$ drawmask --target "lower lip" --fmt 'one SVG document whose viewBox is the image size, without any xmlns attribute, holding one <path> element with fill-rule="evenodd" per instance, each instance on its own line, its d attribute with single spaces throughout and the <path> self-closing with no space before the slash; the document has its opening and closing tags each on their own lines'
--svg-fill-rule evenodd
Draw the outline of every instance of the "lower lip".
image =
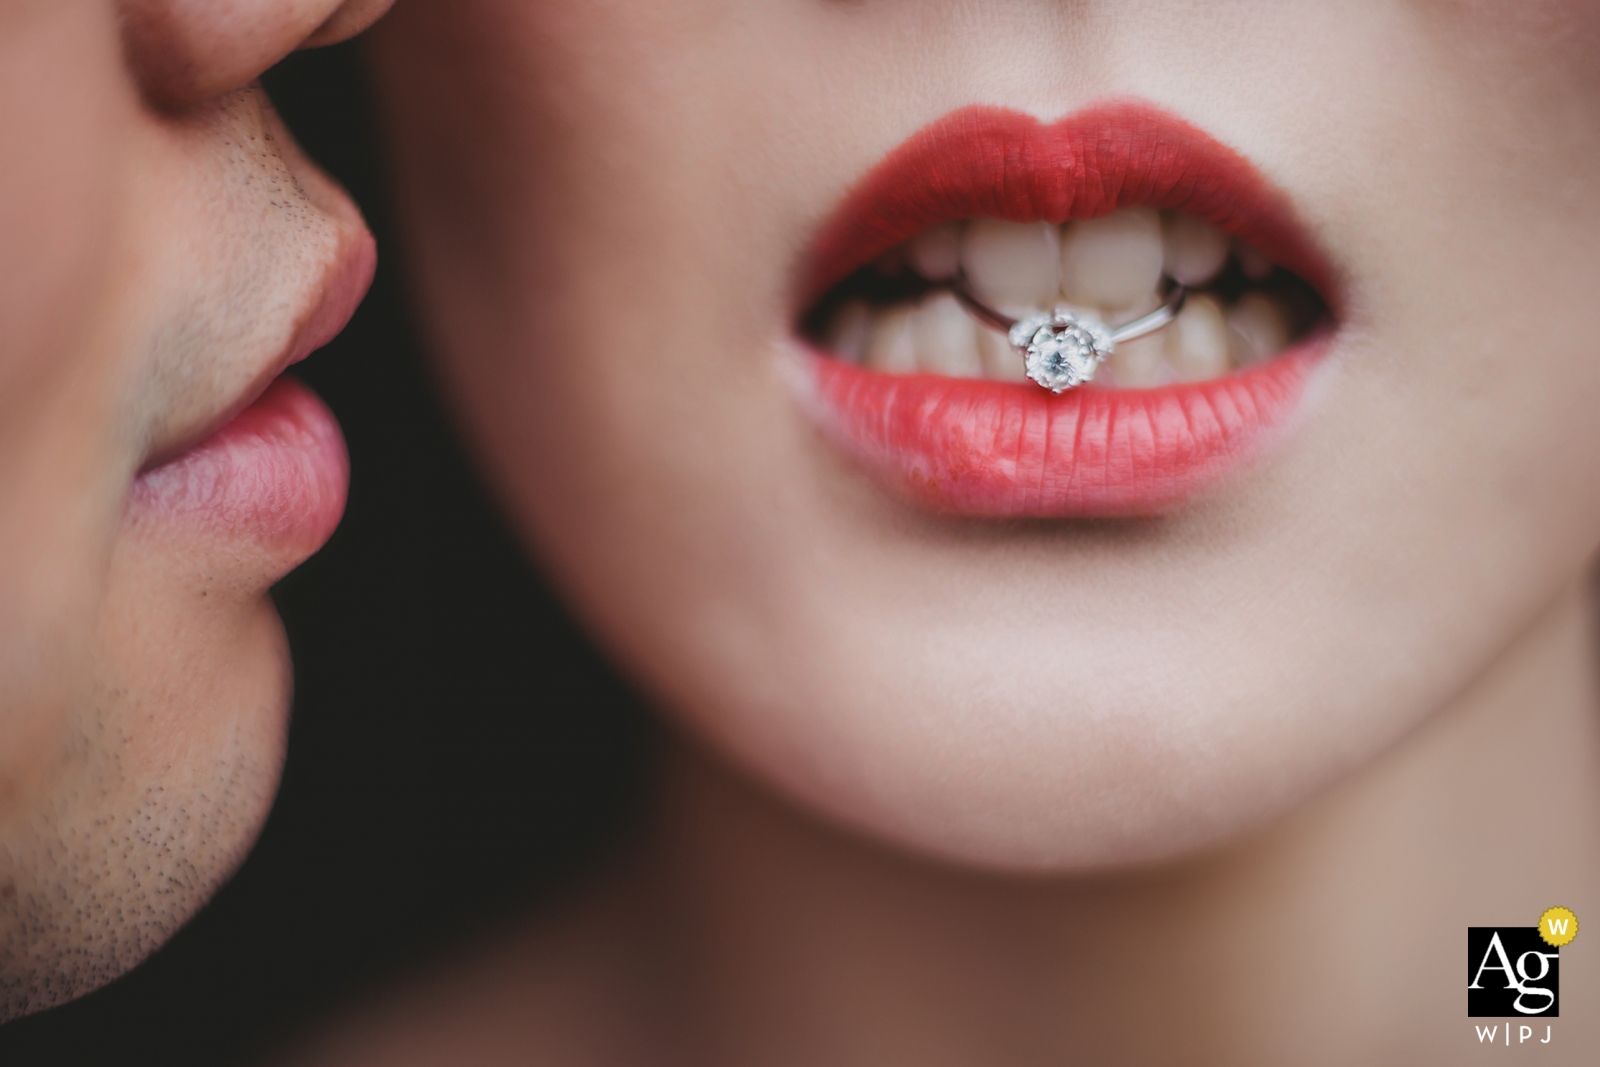
<svg viewBox="0 0 1600 1067">
<path fill-rule="evenodd" d="M 349 466 L 345 443 L 333 414 L 313 392 L 292 378 L 282 377 L 230 422 L 180 456 L 139 476 L 128 498 L 127 521 L 191 528 L 220 540 L 248 543 L 266 552 L 287 572 L 324 545 L 342 518 L 348 490 Z"/>
<path fill-rule="evenodd" d="M 921 505 L 952 514 L 1001 518 L 1135 517 L 1157 515 L 1175 509 L 1255 459 L 1297 411 L 1325 344 L 1320 338 L 1248 370 L 1211 381 L 1147 390 L 1081 388 L 1056 395 L 1029 385 L 923 375 L 890 375 L 862 369 L 811 351 L 807 356 L 811 390 L 825 428 L 873 473 Z"/>
</svg>

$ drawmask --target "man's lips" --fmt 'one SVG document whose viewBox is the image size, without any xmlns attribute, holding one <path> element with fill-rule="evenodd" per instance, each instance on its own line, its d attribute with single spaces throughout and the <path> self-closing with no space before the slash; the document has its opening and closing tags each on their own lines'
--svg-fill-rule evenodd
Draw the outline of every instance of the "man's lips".
<svg viewBox="0 0 1600 1067">
<path fill-rule="evenodd" d="M 923 375 L 889 375 L 853 367 L 812 351 L 805 361 L 813 404 L 827 430 L 869 468 L 925 505 L 976 516 L 1054 517 L 1147 515 L 1173 507 L 1251 458 L 1298 407 L 1311 370 L 1327 346 L 1330 330 L 1324 328 L 1269 362 L 1218 380 L 1140 391 L 1082 388 L 1056 396 L 1029 385 Z M 1142 102 L 1114 101 L 1045 125 L 1019 112 L 989 107 L 963 108 L 919 131 L 866 175 L 822 230 L 805 265 L 800 288 L 806 306 L 861 265 L 932 225 L 955 219 L 986 217 L 1057 223 L 1106 215 L 1121 207 L 1145 206 L 1184 211 L 1248 243 L 1310 283 L 1336 313 L 1339 303 L 1335 273 L 1298 224 L 1286 196 L 1265 180 L 1246 158 L 1189 124 Z"/>
<path fill-rule="evenodd" d="M 376 242 L 363 223 L 345 234 L 338 252 L 329 258 L 320 277 L 308 289 L 315 294 L 288 344 L 257 372 L 248 385 L 226 407 L 182 436 L 176 443 L 150 456 L 142 466 L 145 471 L 156 469 L 187 453 L 234 420 L 239 414 L 256 402 L 289 367 L 301 361 L 336 338 L 355 314 L 370 287 L 375 274 L 377 259 Z"/>
<path fill-rule="evenodd" d="M 304 322 L 277 373 L 330 343 L 348 324 L 368 292 L 376 270 L 377 256 L 375 240 L 364 227 L 348 238 L 345 247 L 329 270 L 323 283 L 320 302 Z"/>
<path fill-rule="evenodd" d="M 129 493 L 124 520 L 138 527 L 159 527 L 169 535 L 178 528 L 239 549 L 248 544 L 271 561 L 277 578 L 317 551 L 332 533 L 342 515 L 348 488 L 348 460 L 343 437 L 331 412 L 310 390 L 290 377 L 281 377 L 233 420 L 176 459 L 139 476 Z"/>
<path fill-rule="evenodd" d="M 175 455 L 148 466 L 135 481 L 128 499 L 127 519 L 137 524 L 181 524 L 223 540 L 253 543 L 280 559 L 285 572 L 325 543 L 342 515 L 348 487 L 348 460 L 342 435 L 332 413 L 307 387 L 282 376 L 284 370 L 330 342 L 349 323 L 371 284 L 376 264 L 375 243 L 364 226 L 349 232 L 339 253 L 331 258 L 317 287 L 317 297 L 291 342 L 257 378 L 254 385 L 207 431 Z"/>
</svg>

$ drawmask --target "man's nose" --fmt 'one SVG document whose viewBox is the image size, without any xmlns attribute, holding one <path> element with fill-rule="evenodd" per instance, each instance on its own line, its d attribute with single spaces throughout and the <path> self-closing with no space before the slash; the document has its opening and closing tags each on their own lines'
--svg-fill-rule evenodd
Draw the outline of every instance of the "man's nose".
<svg viewBox="0 0 1600 1067">
<path fill-rule="evenodd" d="M 359 33 L 388 10 L 394 0 L 115 0 L 121 15 L 128 58 L 148 94 L 160 104 L 181 105 L 213 97 L 244 86 L 295 49 L 330 44 Z"/>
</svg>

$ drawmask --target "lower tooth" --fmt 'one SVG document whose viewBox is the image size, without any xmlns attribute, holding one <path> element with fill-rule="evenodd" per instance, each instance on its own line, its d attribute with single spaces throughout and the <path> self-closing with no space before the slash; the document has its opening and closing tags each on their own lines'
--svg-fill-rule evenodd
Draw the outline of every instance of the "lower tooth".
<svg viewBox="0 0 1600 1067">
<path fill-rule="evenodd" d="M 983 374 L 978 351 L 975 322 L 949 290 L 941 290 L 926 298 L 912 314 L 911 327 L 917 363 L 923 371 L 958 377 L 978 377 Z"/>
<path fill-rule="evenodd" d="M 1247 367 L 1270 358 L 1287 347 L 1290 337 L 1290 327 L 1287 313 L 1277 300 L 1261 292 L 1250 292 L 1243 295 L 1227 315 L 1235 363 L 1241 367 Z"/>
<path fill-rule="evenodd" d="M 1027 380 L 1025 362 L 1016 349 L 1011 346 L 1006 336 L 995 330 L 985 328 L 978 331 L 978 347 L 985 377 L 992 380 L 1021 383 Z"/>
<path fill-rule="evenodd" d="M 1159 333 L 1116 344 L 1105 366 L 1109 373 L 1105 384 L 1128 389 L 1151 388 L 1171 383 L 1175 374 L 1165 355 L 1165 338 Z"/>
<path fill-rule="evenodd" d="M 1221 307 L 1213 297 L 1205 294 L 1194 294 L 1188 298 L 1182 310 L 1169 329 L 1166 347 L 1167 357 L 1178 381 L 1197 381 L 1220 377 L 1229 370 L 1229 352 L 1227 324 Z"/>
<path fill-rule="evenodd" d="M 880 310 L 872 325 L 864 362 L 867 367 L 889 373 L 913 373 L 918 369 L 911 323 L 911 309 L 901 306 Z"/>
<path fill-rule="evenodd" d="M 839 307 L 831 317 L 821 338 L 825 349 L 837 358 L 850 363 L 860 363 L 866 355 L 872 327 L 872 311 L 864 302 L 859 300 L 851 300 Z"/>
</svg>

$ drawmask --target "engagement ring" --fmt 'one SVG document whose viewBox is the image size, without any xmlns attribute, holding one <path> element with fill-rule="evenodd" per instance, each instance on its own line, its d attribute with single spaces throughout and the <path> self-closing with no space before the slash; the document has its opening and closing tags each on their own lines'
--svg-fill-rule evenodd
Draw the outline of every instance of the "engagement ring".
<svg viewBox="0 0 1600 1067">
<path fill-rule="evenodd" d="M 1009 342 L 1024 360 L 1027 378 L 1057 394 L 1092 380 L 1100 364 L 1114 351 L 1116 344 L 1153 333 L 1173 323 L 1184 303 L 1187 291 L 1182 285 L 1174 285 L 1161 308 L 1114 329 L 1092 313 L 1063 304 L 1048 312 L 1038 312 L 1017 320 L 984 304 L 972 293 L 963 276 L 959 275 L 949 284 L 952 292 L 977 320 L 1006 334 Z"/>
</svg>

